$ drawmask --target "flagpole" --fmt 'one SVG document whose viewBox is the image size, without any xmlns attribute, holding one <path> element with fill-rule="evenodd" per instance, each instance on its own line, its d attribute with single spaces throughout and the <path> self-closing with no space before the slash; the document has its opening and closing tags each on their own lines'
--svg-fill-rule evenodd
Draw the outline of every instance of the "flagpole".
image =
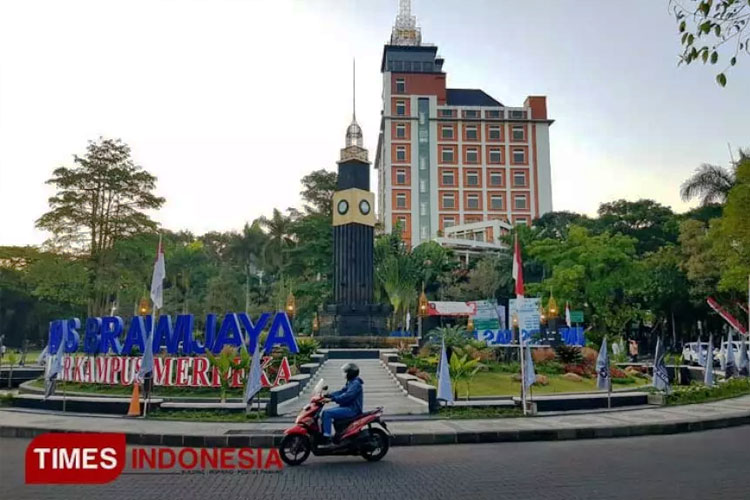
<svg viewBox="0 0 750 500">
<path fill-rule="evenodd" d="M 63 379 L 62 377 L 63 385 L 63 403 L 62 408 L 63 414 L 66 410 L 66 390 L 64 362 L 64 355 L 63 357 L 63 371 L 62 369 L 63 375 Z M 64 338 L 62 341 L 64 342 Z"/>
<path fill-rule="evenodd" d="M 523 341 L 521 332 L 519 324 L 518 330 L 519 342 L 519 351 L 521 370 L 521 395 L 524 417 L 527 413 L 527 410 L 525 380 L 525 360 L 523 348 Z"/>
<path fill-rule="evenodd" d="M 147 392 L 146 397 L 144 401 L 144 407 L 143 418 L 146 418 L 147 414 L 148 406 L 151 394 L 151 390 L 147 390 L 146 382 L 147 378 L 146 373 L 144 373 L 143 381 L 144 391 Z M 148 342 L 151 342 L 152 348 L 153 350 L 153 341 L 155 328 L 155 324 L 157 320 L 157 312 L 158 310 L 154 303 L 153 315 L 151 329 L 151 334 L 149 338 Z M 153 367 L 152 369 L 152 378 L 153 376 Z"/>
</svg>

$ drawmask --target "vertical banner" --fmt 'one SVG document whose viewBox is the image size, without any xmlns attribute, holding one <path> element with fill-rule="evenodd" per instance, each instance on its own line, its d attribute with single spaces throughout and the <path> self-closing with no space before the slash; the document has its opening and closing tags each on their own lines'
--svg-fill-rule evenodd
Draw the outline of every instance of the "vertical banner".
<svg viewBox="0 0 750 500">
<path fill-rule="evenodd" d="M 518 320 L 518 326 L 521 336 L 524 341 L 528 341 L 532 336 L 540 331 L 540 310 L 541 298 L 518 298 L 509 300 L 509 310 L 511 315 L 515 314 Z"/>
</svg>

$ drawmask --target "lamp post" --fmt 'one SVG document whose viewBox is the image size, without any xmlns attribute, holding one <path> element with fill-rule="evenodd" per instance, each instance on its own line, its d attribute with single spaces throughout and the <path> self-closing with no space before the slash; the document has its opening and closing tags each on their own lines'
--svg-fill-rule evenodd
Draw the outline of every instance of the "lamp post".
<svg viewBox="0 0 750 500">
<path fill-rule="evenodd" d="M 559 343 L 558 342 L 557 319 L 558 307 L 553 295 L 551 295 L 547 305 L 548 321 L 548 329 L 553 335 L 555 344 Z"/>
<path fill-rule="evenodd" d="M 467 330 L 470 334 L 471 333 L 474 331 L 474 326 L 473 317 L 471 316 L 468 317 L 467 326 Z"/>
<path fill-rule="evenodd" d="M 428 300 L 424 291 L 424 289 L 419 297 L 418 312 L 418 339 L 421 340 L 422 336 L 422 327 L 423 317 L 427 316 L 428 312 Z"/>
<path fill-rule="evenodd" d="M 316 312 L 313 318 L 312 323 L 312 333 L 313 335 L 319 331 L 319 321 L 317 312 Z"/>
</svg>

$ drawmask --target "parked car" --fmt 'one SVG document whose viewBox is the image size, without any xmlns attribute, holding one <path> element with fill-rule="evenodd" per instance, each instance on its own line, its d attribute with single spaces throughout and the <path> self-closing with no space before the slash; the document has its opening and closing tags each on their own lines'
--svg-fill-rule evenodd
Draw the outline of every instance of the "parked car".
<svg viewBox="0 0 750 500">
<path fill-rule="evenodd" d="M 733 339 L 732 343 L 733 351 L 735 362 L 735 366 L 739 366 L 740 357 L 741 341 L 734 341 Z M 723 341 L 721 345 L 721 349 L 716 359 L 720 361 L 719 355 L 725 358 L 728 346 L 728 341 Z M 748 341 L 744 341 L 749 351 L 750 351 L 750 344 Z"/>
<path fill-rule="evenodd" d="M 700 356 L 699 347 L 703 355 L 705 355 L 708 348 L 708 342 L 692 342 L 684 345 L 682 353 L 683 360 L 685 364 L 700 365 Z M 719 348 L 714 348 L 714 361 L 718 363 L 719 359 L 718 356 L 719 352 Z"/>
</svg>

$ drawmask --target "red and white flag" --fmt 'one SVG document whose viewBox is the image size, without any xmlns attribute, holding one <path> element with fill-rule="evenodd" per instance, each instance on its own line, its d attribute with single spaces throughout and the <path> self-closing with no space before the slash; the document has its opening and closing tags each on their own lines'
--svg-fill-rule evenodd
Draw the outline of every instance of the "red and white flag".
<svg viewBox="0 0 750 500">
<path fill-rule="evenodd" d="M 570 328 L 572 325 L 570 313 L 569 303 L 566 301 L 565 316 L 565 320 L 568 327 Z"/>
<path fill-rule="evenodd" d="M 161 309 L 163 305 L 163 281 L 166 275 L 165 268 L 165 258 L 162 243 L 162 238 L 160 234 L 156 258 L 154 265 L 150 294 L 151 299 L 155 308 Z"/>
<path fill-rule="evenodd" d="M 521 254 L 518 239 L 518 235 L 516 232 L 515 239 L 512 272 L 512 276 L 515 281 L 515 290 L 516 296 L 520 298 L 524 296 L 524 289 L 523 274 Z"/>
</svg>

